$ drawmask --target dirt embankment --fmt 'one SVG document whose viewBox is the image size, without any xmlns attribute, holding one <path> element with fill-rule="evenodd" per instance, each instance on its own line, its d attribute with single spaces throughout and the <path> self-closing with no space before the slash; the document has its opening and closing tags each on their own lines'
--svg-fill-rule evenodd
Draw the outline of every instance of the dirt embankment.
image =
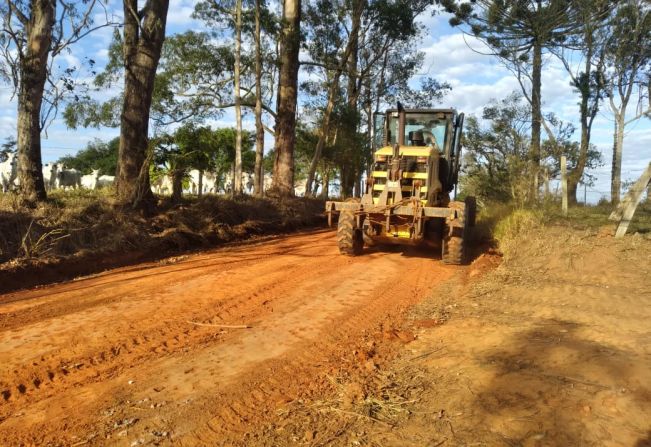
<svg viewBox="0 0 651 447">
<path fill-rule="evenodd" d="M 651 446 L 651 242 L 640 234 L 616 241 L 609 230 L 574 229 L 566 226 L 529 227 L 510 241 L 506 262 L 484 276 L 480 274 L 492 258 L 481 258 L 460 281 L 446 281 L 411 313 L 411 322 L 402 327 L 416 335 L 395 360 L 385 363 L 377 373 L 338 376 L 335 393 L 317 400 L 291 404 L 284 418 L 282 435 L 271 426 L 260 431 L 259 437 L 267 440 L 266 445 L 283 444 L 290 432 L 305 445 L 462 446 Z"/>
<path fill-rule="evenodd" d="M 322 201 L 308 199 L 261 199 L 245 196 L 232 200 L 217 196 L 207 196 L 174 206 L 166 200 L 161 201 L 158 212 L 147 217 L 115 207 L 110 198 L 93 192 L 79 191 L 56 196 L 47 204 L 35 210 L 24 209 L 11 204 L 7 198 L 0 205 L 0 293 L 68 279 L 134 263 L 158 259 L 195 249 L 204 249 L 226 243 L 325 225 Z"/>
</svg>

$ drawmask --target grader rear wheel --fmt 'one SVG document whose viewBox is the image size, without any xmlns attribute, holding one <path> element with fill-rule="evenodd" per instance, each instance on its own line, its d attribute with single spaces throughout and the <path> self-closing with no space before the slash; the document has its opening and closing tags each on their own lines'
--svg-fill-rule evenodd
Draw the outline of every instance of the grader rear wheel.
<svg viewBox="0 0 651 447">
<path fill-rule="evenodd" d="M 339 216 L 338 223 L 337 234 L 338 246 L 341 254 L 344 254 L 350 256 L 356 256 L 362 253 L 364 242 L 361 228 L 357 228 L 356 219 L 354 213 L 347 211 L 342 211 Z"/>
<path fill-rule="evenodd" d="M 442 259 L 443 263 L 451 265 L 461 265 L 466 262 L 467 252 L 468 220 L 465 215 L 465 203 L 461 202 L 450 202 L 449 207 L 459 210 L 458 216 L 453 226 L 453 221 L 447 220 L 443 226 L 442 249 Z"/>
</svg>

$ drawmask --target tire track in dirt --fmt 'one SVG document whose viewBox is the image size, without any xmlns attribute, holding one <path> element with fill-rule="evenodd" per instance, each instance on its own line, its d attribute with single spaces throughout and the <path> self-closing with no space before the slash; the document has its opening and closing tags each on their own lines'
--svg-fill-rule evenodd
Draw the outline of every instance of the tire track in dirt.
<svg viewBox="0 0 651 447">
<path fill-rule="evenodd" d="M 245 287 L 239 286 L 243 278 L 231 277 L 230 282 L 238 285 L 239 291 L 227 301 L 219 301 L 201 305 L 196 300 L 192 303 L 193 307 L 184 319 L 179 319 L 174 312 L 163 311 L 153 323 L 126 336 L 111 340 L 110 344 L 99 346 L 95 343 L 89 346 L 93 349 L 81 354 L 66 348 L 34 353 L 34 359 L 16 368 L 10 376 L 0 375 L 0 386 L 7 401 L 27 397 L 44 387 L 56 385 L 66 387 L 87 380 L 87 375 L 82 370 L 90 364 L 95 381 L 102 379 L 104 369 L 110 372 L 112 364 L 119 360 L 125 362 L 124 357 L 136 357 L 134 361 L 141 361 L 153 356 L 164 354 L 206 342 L 205 330 L 186 321 L 205 321 L 208 316 L 213 323 L 225 320 L 247 306 L 262 311 L 279 298 L 283 297 L 292 286 L 281 280 L 289 273 L 298 281 L 312 275 L 310 271 L 299 271 L 295 264 L 287 265 L 292 260 L 284 260 L 276 271 L 266 272 L 257 280 L 264 280 L 262 287 L 255 284 Z M 18 350 L 32 344 L 35 339 L 56 338 L 59 333 L 65 333 L 71 322 L 66 320 L 53 329 L 49 318 L 35 325 L 21 337 L 13 336 L 11 341 L 1 338 L 3 347 L 0 353 Z M 103 315 L 93 319 L 88 315 L 86 303 L 82 301 L 77 312 L 71 313 L 74 304 L 68 304 L 72 319 L 81 320 L 84 313 L 92 325 L 102 324 Z M 203 276 L 182 282 L 182 288 L 194 289 L 194 293 L 199 295 L 207 293 L 201 283 Z M 131 313 L 138 315 L 139 299 L 127 309 L 122 310 L 123 314 Z M 113 302 L 115 294 L 92 301 Z M 174 295 L 181 293 L 174 282 L 168 291 Z M 32 322 L 35 317 L 25 314 L 17 316 Z M 232 270 L 218 273 L 219 278 L 228 275 Z M 142 324 L 142 316 L 131 319 Z M 263 260 L 259 267 L 267 269 Z M 50 363 L 49 359 L 55 359 L 57 363 Z M 336 268 L 331 263 L 327 268 Z M 248 318 L 256 317 L 249 313 Z"/>
<path fill-rule="evenodd" d="M 340 367 L 342 355 L 359 345 L 369 334 L 399 322 L 400 314 L 426 295 L 435 283 L 446 280 L 456 270 L 426 256 L 371 252 L 355 259 L 338 256 L 332 231 L 287 237 L 273 242 L 194 256 L 174 264 L 110 274 L 40 290 L 9 295 L 7 305 L 0 304 L 0 385 L 0 438 L 11 443 L 88 440 L 92 443 L 114 442 L 118 444 L 153 436 L 152 427 L 180 442 L 217 442 L 251 424 L 262 424 L 279 403 L 328 386 L 324 372 Z M 193 325 L 187 321 L 209 324 L 252 324 L 253 328 L 245 331 Z M 124 420 L 137 420 L 122 437 Z M 134 403 L 151 402 L 145 409 Z M 47 312 L 47 305 L 60 308 Z"/>
</svg>

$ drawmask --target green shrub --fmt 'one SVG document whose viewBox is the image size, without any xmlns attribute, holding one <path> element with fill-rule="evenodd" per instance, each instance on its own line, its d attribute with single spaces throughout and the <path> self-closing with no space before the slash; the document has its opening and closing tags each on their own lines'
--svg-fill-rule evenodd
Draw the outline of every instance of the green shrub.
<svg viewBox="0 0 651 447">
<path fill-rule="evenodd" d="M 514 252 L 522 237 L 539 229 L 544 223 L 544 214 L 541 210 L 523 209 L 515 209 L 509 214 L 497 221 L 494 230 L 494 238 L 497 242 L 500 249 L 507 260 Z"/>
</svg>

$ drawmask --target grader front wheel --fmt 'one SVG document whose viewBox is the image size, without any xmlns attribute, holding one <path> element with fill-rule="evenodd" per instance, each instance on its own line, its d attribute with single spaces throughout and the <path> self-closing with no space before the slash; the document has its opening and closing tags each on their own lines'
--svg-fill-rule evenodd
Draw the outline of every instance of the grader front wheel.
<svg viewBox="0 0 651 447">
<path fill-rule="evenodd" d="M 355 256 L 361 254 L 364 244 L 362 230 L 357 227 L 355 215 L 349 211 L 342 211 L 339 216 L 337 234 L 338 246 L 341 254 L 344 254 L 350 256 Z"/>
<path fill-rule="evenodd" d="M 462 202 L 451 202 L 449 206 L 459 211 L 456 222 L 446 221 L 443 227 L 442 248 L 442 259 L 443 263 L 451 265 L 461 265 L 465 263 L 467 259 L 467 242 L 469 222 L 465 214 L 466 208 L 466 204 Z"/>
</svg>

